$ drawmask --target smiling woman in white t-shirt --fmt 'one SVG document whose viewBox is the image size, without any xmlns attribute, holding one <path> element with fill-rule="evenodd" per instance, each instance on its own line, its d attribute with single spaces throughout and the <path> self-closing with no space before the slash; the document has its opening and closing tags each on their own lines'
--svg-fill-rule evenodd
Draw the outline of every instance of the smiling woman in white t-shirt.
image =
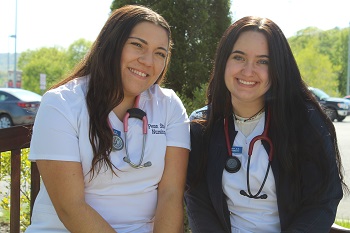
<svg viewBox="0 0 350 233">
<path fill-rule="evenodd" d="M 182 232 L 183 222 L 183 196 L 190 143 L 189 134 L 189 121 L 183 105 L 174 91 L 159 86 L 166 73 L 170 57 L 171 43 L 171 32 L 168 24 L 161 16 L 148 8 L 140 6 L 126 6 L 113 11 L 85 59 L 78 64 L 73 74 L 54 86 L 44 95 L 35 121 L 30 151 L 30 160 L 36 161 L 43 181 L 34 207 L 31 225 L 27 229 L 26 233 L 51 232 L 116 232 L 121 233 Z"/>
</svg>

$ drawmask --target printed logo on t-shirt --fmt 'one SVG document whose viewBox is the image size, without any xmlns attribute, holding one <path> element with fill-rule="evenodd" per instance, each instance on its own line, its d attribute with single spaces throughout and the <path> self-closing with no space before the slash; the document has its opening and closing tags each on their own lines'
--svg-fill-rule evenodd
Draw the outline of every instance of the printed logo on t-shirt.
<svg viewBox="0 0 350 233">
<path fill-rule="evenodd" d="M 166 134 L 165 127 L 166 126 L 161 123 L 158 124 L 148 124 L 148 129 L 152 131 L 150 132 L 153 134 Z"/>
</svg>

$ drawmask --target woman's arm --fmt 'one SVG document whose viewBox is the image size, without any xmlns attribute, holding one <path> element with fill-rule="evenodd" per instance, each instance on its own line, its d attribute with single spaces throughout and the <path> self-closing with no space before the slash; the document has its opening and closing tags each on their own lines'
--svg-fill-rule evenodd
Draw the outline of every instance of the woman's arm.
<svg viewBox="0 0 350 233">
<path fill-rule="evenodd" d="M 107 233 L 115 233 L 116 231 L 92 208 L 85 202 L 84 191 L 84 184 L 82 168 L 80 162 L 69 162 L 49 160 L 37 160 L 37 165 L 48 193 L 57 213 L 61 221 L 70 232 L 75 233 L 84 233 L 88 232 L 91 233 L 95 232 L 98 233 L 102 232 Z"/>
<path fill-rule="evenodd" d="M 288 232 L 292 230 L 304 232 L 308 231 L 313 232 L 323 232 L 328 233 L 331 226 L 335 219 L 338 205 L 343 196 L 343 192 L 336 160 L 335 141 L 325 125 L 320 118 L 320 116 L 312 112 L 310 122 L 310 127 L 306 127 L 302 135 L 304 147 L 303 148 L 304 158 L 298 166 L 301 174 L 301 202 L 297 204 L 299 207 L 296 212 L 292 222 L 287 229 Z M 326 185 L 322 192 L 317 192 L 324 183 Z M 327 174 L 328 178 L 324 175 Z"/>
<path fill-rule="evenodd" d="M 187 211 L 188 216 L 189 224 L 191 228 L 191 232 L 196 233 L 213 233 L 211 232 L 220 233 L 227 233 L 220 221 L 211 201 L 208 190 L 207 185 L 205 181 L 206 177 L 204 176 L 199 183 L 198 182 L 195 186 L 191 186 L 189 190 L 185 194 L 185 200 Z M 220 189 L 218 192 L 222 192 Z"/>
<path fill-rule="evenodd" d="M 163 175 L 158 187 L 158 199 L 157 208 L 155 216 L 154 233 L 161 233 L 165 232 L 170 233 L 183 233 L 184 213 L 183 198 L 185 183 L 188 160 L 189 150 L 184 148 L 168 146 L 166 150 L 165 163 L 165 167 Z"/>
<path fill-rule="evenodd" d="M 207 181 L 206 170 L 202 174 L 199 168 L 202 160 L 204 159 L 204 148 L 207 148 L 203 139 L 203 126 L 198 123 L 191 123 L 191 150 L 190 154 L 186 181 L 188 190 L 185 193 L 185 200 L 189 223 L 192 233 L 222 233 L 226 232 L 213 206 L 209 193 Z M 216 192 L 222 192 L 221 189 Z M 221 182 L 220 178 L 217 182 Z"/>
</svg>

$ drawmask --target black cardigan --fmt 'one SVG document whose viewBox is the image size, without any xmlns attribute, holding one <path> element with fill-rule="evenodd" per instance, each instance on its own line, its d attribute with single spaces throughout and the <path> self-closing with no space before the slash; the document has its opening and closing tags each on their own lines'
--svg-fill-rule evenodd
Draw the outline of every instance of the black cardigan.
<svg viewBox="0 0 350 233">
<path fill-rule="evenodd" d="M 281 229 L 281 232 L 307 232 L 328 233 L 335 219 L 337 208 L 343 194 L 333 147 L 333 142 L 324 124 L 316 111 L 310 110 L 309 117 L 310 127 L 314 127 L 322 135 L 322 141 L 315 141 L 312 136 L 308 135 L 311 130 L 307 128 L 301 136 L 307 145 L 317 143 L 318 149 L 327 151 L 331 179 L 326 191 L 322 193 L 320 198 L 316 200 L 312 194 L 321 182 L 318 175 L 323 172 L 312 161 L 303 160 L 301 164 L 301 201 L 296 203 L 292 189 L 291 181 L 293 178 L 281 169 L 277 159 L 273 159 L 271 166 L 274 176 L 276 185 L 277 199 Z M 197 170 L 202 153 L 203 148 L 208 148 L 208 145 L 204 145 L 202 136 L 203 126 L 197 123 L 191 123 L 191 147 L 187 178 L 187 187 L 191 188 L 185 192 L 185 200 L 190 227 L 193 233 L 212 233 L 231 232 L 230 216 L 225 196 L 222 189 L 222 174 L 227 156 L 227 151 L 224 134 L 223 119 L 218 119 L 211 136 L 208 156 L 207 167 L 205 174 L 196 186 L 191 186 L 191 182 L 195 179 Z M 233 118 L 229 122 L 229 131 L 231 142 L 231 146 L 237 133 L 234 128 Z M 314 147 L 310 147 L 309 153 L 318 153 Z"/>
</svg>

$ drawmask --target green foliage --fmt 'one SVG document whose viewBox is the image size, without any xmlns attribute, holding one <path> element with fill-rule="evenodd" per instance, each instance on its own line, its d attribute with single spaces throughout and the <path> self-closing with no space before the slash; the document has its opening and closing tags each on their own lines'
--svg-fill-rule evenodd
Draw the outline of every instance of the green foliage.
<svg viewBox="0 0 350 233">
<path fill-rule="evenodd" d="M 302 76 L 308 85 L 322 89 L 332 96 L 342 96 L 346 95 L 347 71 L 348 42 L 349 32 L 348 28 L 343 29 L 335 28 L 327 31 L 323 31 L 312 27 L 310 27 L 298 32 L 296 36 L 289 38 L 289 42 L 298 63 Z"/>
<path fill-rule="evenodd" d="M 20 217 L 21 231 L 24 231 L 30 223 L 30 175 L 31 165 L 28 159 L 29 148 L 21 150 L 21 165 L 20 178 L 21 176 L 20 185 L 20 204 L 21 202 L 20 211 Z M 11 157 L 10 152 L 2 152 L 0 155 L 0 181 L 4 181 L 7 184 L 5 189 L 10 190 L 10 186 L 11 182 L 10 176 L 11 168 L 10 164 Z M 10 193 L 2 190 L 1 189 L 0 194 L 4 196 L 0 201 L 0 208 L 4 210 L 4 212 L 9 212 L 10 208 Z"/>
<path fill-rule="evenodd" d="M 83 58 L 90 48 L 92 43 L 83 39 L 79 39 L 69 46 L 68 50 L 58 47 L 48 48 L 44 47 L 36 50 L 28 50 L 22 53 L 19 59 L 18 66 L 22 71 L 22 81 L 23 89 L 30 90 L 37 93 L 41 93 L 40 86 L 40 73 L 46 74 L 46 87 L 47 89 L 67 75 L 69 71 L 73 69 L 76 64 Z"/>
<path fill-rule="evenodd" d="M 189 115 L 195 110 L 203 107 L 206 103 L 206 97 L 207 83 L 204 83 L 194 89 L 193 94 L 193 98 L 190 98 L 178 92 L 177 94 L 180 98 L 182 101 L 186 109 L 188 115 Z"/>
<path fill-rule="evenodd" d="M 1 209 L 0 213 L 1 213 L 0 218 L 0 225 L 4 223 L 5 224 L 9 224 L 10 222 L 10 214 L 9 210 L 1 210 L 2 209 L 0 207 L 0 211 Z"/>
<path fill-rule="evenodd" d="M 319 88 L 330 94 L 332 96 L 338 96 L 339 94 L 337 91 L 338 87 L 338 83 L 337 76 L 334 72 L 332 68 L 332 64 L 328 56 L 316 52 L 316 49 L 313 44 L 310 43 L 310 45 L 306 47 L 296 54 L 295 57 L 297 61 L 304 80 L 308 85 Z M 316 57 L 318 63 L 314 62 Z"/>
<path fill-rule="evenodd" d="M 334 222 L 340 226 L 350 229 L 350 220 L 337 220 Z"/>
<path fill-rule="evenodd" d="M 66 54 L 63 48 L 52 47 L 54 48 L 41 48 L 37 50 L 28 50 L 22 53 L 19 59 L 18 66 L 22 71 L 22 84 L 24 89 L 30 90 L 37 93 L 41 93 L 39 82 L 40 84 L 40 73 L 46 74 L 46 82 L 47 88 L 54 83 L 54 82 L 62 77 L 62 75 L 66 73 L 68 69 L 68 65 L 66 61 Z"/>
<path fill-rule="evenodd" d="M 212 62 L 218 41 L 226 28 L 231 24 L 230 9 L 230 0 L 179 0 L 175 1 L 161 0 L 114 0 L 111 6 L 111 10 L 115 9 L 127 4 L 138 4 L 148 6 L 163 16 L 169 23 L 172 28 L 172 35 L 174 44 L 171 62 L 165 85 L 179 93 L 181 92 L 182 96 L 190 99 L 195 97 L 193 91 L 208 81 L 212 66 Z"/>
<path fill-rule="evenodd" d="M 73 69 L 76 64 L 80 61 L 82 60 L 89 50 L 92 44 L 92 42 L 84 39 L 79 39 L 69 46 L 69 47 L 66 54 L 67 58 L 67 62 L 69 70 Z"/>
</svg>

